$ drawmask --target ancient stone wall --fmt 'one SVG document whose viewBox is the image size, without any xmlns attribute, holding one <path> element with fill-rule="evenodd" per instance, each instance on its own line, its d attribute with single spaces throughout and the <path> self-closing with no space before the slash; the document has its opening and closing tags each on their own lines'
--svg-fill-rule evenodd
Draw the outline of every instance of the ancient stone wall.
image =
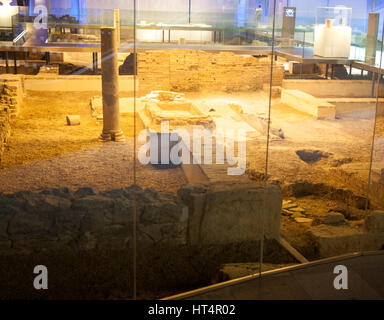
<svg viewBox="0 0 384 320">
<path fill-rule="evenodd" d="M 155 90 L 194 91 L 226 92 L 247 91 L 262 89 L 264 83 L 269 83 L 271 62 L 270 58 L 262 57 L 258 58 L 251 56 L 239 55 L 229 52 L 212 53 L 196 50 L 166 50 L 162 51 L 146 51 L 138 55 L 138 74 L 140 90 L 143 94 Z M 274 64 L 273 78 L 273 86 L 281 86 L 284 70 L 280 64 Z"/>
<path fill-rule="evenodd" d="M 0 104 L 0 161 L 1 163 L 2 156 L 5 146 L 5 145 L 10 134 L 10 112 L 6 105 Z M 1 100 L 1 95 L 0 98 Z"/>
<path fill-rule="evenodd" d="M 0 79 L 0 163 L 1 161 L 2 155 L 8 138 L 10 134 L 10 124 L 11 118 L 15 117 L 18 114 L 19 108 L 23 98 L 22 78 L 18 77 L 6 76 L 2 76 Z"/>
<path fill-rule="evenodd" d="M 265 216 L 265 234 L 264 261 L 271 263 L 290 263 L 295 261 L 274 239 L 278 234 L 281 203 L 281 195 L 277 187 L 265 189 L 261 186 L 252 187 L 248 186 L 195 186 L 184 186 L 179 194 L 160 192 L 135 186 L 101 192 L 94 188 L 82 188 L 74 192 L 67 188 L 43 190 L 39 193 L 25 191 L 12 194 L 0 194 L 0 258 L 2 262 L 0 276 L 0 298 L 36 298 L 71 299 L 130 298 L 132 274 L 134 189 L 136 196 L 137 232 L 137 282 L 139 293 L 148 298 L 160 298 L 170 294 L 170 289 L 193 288 L 208 285 L 222 263 L 237 261 L 250 262 L 259 258 L 260 221 L 261 213 Z M 46 265 L 50 273 L 50 290 L 34 290 L 30 278 L 33 268 L 40 264 Z M 199 200 L 203 199 L 207 206 L 198 208 Z M 264 195 L 268 203 L 267 207 L 261 206 Z M 242 201 L 245 205 L 239 210 Z"/>
<path fill-rule="evenodd" d="M 149 245 L 158 242 L 166 242 L 173 245 L 185 243 L 186 226 L 187 218 L 183 213 L 182 206 L 174 195 L 166 193 L 158 193 L 150 189 L 143 190 L 139 187 L 132 187 L 99 193 L 96 188 L 82 188 L 74 193 L 67 188 L 45 190 L 40 193 L 25 191 L 10 195 L 0 196 L 0 251 L 7 253 L 26 253 L 44 250 L 55 250 L 61 248 L 82 249 L 86 250 L 103 247 L 108 248 L 124 248 L 127 242 L 132 242 L 132 223 L 134 206 L 133 197 L 133 189 L 136 188 L 138 225 L 138 242 Z"/>
<path fill-rule="evenodd" d="M 81 188 L 74 193 L 67 188 L 43 190 L 40 194 L 26 191 L 8 195 L 0 195 L 0 251 L 7 250 L 19 253 L 23 251 L 74 247 L 78 249 L 91 249 L 103 247 L 124 247 L 125 242 L 131 242 L 132 223 L 134 208 L 133 192 L 136 188 L 136 206 L 138 229 L 138 242 L 142 245 L 149 245 L 160 242 L 172 246 L 184 245 L 188 243 L 194 245 L 211 245 L 249 241 L 256 241 L 260 239 L 262 218 L 264 216 L 265 236 L 270 239 L 279 238 L 281 206 L 281 193 L 278 187 L 270 186 L 266 191 L 262 185 L 246 184 L 226 184 L 183 187 L 180 191 L 180 197 L 171 193 L 157 192 L 151 189 L 144 190 L 136 186 L 99 193 L 95 188 Z"/>
</svg>

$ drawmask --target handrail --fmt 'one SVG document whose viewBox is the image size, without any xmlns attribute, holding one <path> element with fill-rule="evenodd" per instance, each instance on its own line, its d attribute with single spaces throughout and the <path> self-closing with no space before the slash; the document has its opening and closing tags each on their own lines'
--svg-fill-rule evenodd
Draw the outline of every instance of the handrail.
<svg viewBox="0 0 384 320">
<path fill-rule="evenodd" d="M 22 39 L 23 39 L 25 43 L 25 36 L 26 36 L 28 32 L 27 30 L 23 30 L 14 40 L 13 38 L 13 44 L 16 45 L 17 45 L 17 44 L 21 38 Z"/>
</svg>

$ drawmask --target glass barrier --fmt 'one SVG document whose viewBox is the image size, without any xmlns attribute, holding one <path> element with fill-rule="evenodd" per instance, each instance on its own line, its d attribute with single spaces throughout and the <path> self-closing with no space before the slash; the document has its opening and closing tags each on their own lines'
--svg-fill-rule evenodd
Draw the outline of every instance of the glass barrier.
<svg viewBox="0 0 384 320">
<path fill-rule="evenodd" d="M 356 252 L 379 249 L 382 244 L 380 237 L 373 239 L 372 235 L 366 232 L 367 224 L 367 217 L 380 197 L 372 191 L 380 189 L 369 177 L 375 175 L 371 169 L 371 156 L 375 157 L 377 165 L 380 166 L 380 147 L 377 139 L 375 143 L 376 153 L 372 154 L 372 138 L 375 121 L 374 107 L 379 94 L 379 80 L 373 69 L 367 69 L 365 65 L 361 67 L 369 74 L 358 78 L 353 68 L 349 64 L 349 43 L 341 44 L 341 38 L 348 39 L 353 33 L 354 11 L 343 7 L 321 8 L 315 26 L 308 19 L 304 19 L 306 14 L 319 10 L 312 4 L 308 4 L 305 11 L 300 10 L 298 5 L 296 13 L 295 41 L 300 33 L 303 37 L 300 48 L 290 49 L 295 55 L 276 58 L 288 66 L 280 84 L 281 91 L 278 98 L 272 101 L 270 121 L 272 125 L 271 130 L 281 130 L 284 139 L 270 139 L 268 153 L 269 183 L 277 182 L 283 195 L 281 226 L 280 232 L 282 241 L 286 241 L 294 247 L 298 254 L 297 258 L 311 261 Z M 315 288 L 320 286 L 319 267 L 316 272 L 301 272 L 297 270 L 290 272 L 302 286 L 304 290 L 314 297 L 320 297 Z M 338 33 L 345 35 L 331 45 L 327 42 L 333 37 L 338 37 Z M 371 184 L 371 194 L 369 199 L 366 192 Z M 362 22 L 363 26 L 368 24 L 368 15 Z M 364 271 L 362 266 L 358 273 L 364 277 Z M 310 26 L 314 26 L 314 35 L 312 36 Z M 348 26 L 352 20 L 352 29 Z"/>
</svg>

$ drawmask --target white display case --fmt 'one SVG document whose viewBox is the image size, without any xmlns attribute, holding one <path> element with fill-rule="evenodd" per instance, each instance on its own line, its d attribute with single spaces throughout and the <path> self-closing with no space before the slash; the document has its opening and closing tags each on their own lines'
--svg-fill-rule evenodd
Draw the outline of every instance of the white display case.
<svg viewBox="0 0 384 320">
<path fill-rule="evenodd" d="M 12 27 L 12 16 L 17 14 L 19 10 L 19 7 L 15 6 L 11 6 L 11 4 L 12 0 L 1 0 L 2 5 L 0 5 L 0 27 L 4 27 L 8 28 Z"/>
<path fill-rule="evenodd" d="M 136 36 L 138 41 L 147 42 L 178 42 L 181 40 L 188 42 L 195 43 L 209 43 L 213 41 L 214 35 L 214 31 L 212 30 L 212 26 L 203 24 L 181 24 L 177 25 L 165 24 L 161 23 L 155 24 L 148 23 L 145 21 L 141 21 L 137 26 L 137 32 Z"/>
<path fill-rule="evenodd" d="M 335 7 L 318 7 L 316 11 L 316 22 L 314 38 L 314 54 L 318 56 L 333 58 L 346 58 L 350 56 L 350 51 L 352 32 L 351 26 L 352 10 L 353 9 L 342 6 Z"/>
</svg>

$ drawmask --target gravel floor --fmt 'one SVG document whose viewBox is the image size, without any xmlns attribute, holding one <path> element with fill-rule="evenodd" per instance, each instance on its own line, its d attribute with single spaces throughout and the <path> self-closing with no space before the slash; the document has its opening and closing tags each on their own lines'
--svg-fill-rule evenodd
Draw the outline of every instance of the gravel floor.
<svg viewBox="0 0 384 320">
<path fill-rule="evenodd" d="M 0 192 L 7 193 L 11 193 L 23 190 L 38 191 L 47 188 L 68 187 L 76 191 L 79 187 L 90 186 L 96 187 L 101 191 L 125 187 L 133 184 L 133 139 L 131 138 L 124 143 L 119 143 L 111 142 L 59 155 L 44 159 L 36 160 L 17 165 L 7 167 L 0 169 Z M 176 192 L 186 181 L 181 168 L 162 170 L 158 170 L 149 165 L 144 166 L 137 162 L 137 184 L 144 188 L 152 188 L 163 191 Z"/>
</svg>

